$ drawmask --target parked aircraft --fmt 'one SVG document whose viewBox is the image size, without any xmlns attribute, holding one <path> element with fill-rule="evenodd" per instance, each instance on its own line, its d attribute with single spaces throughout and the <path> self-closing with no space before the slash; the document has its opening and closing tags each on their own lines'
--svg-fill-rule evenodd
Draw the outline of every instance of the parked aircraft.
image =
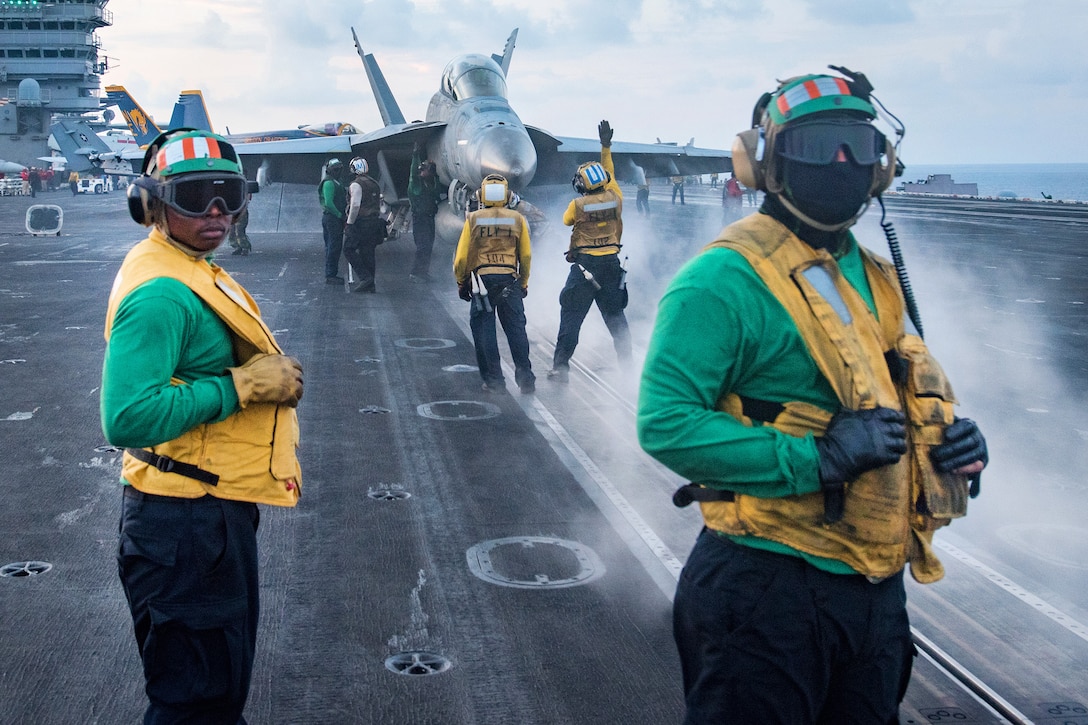
<svg viewBox="0 0 1088 725">
<path fill-rule="evenodd" d="M 139 174 L 144 152 L 143 148 L 161 132 L 159 127 L 124 87 L 115 85 L 106 87 L 107 98 L 121 110 L 129 130 L 113 129 L 97 134 L 84 122 L 76 119 L 60 119 L 50 129 L 58 150 L 64 155 L 66 168 L 82 173 L 103 173 L 129 175 Z M 168 128 L 187 126 L 207 129 L 211 128 L 201 91 L 183 91 L 175 105 Z"/>
<path fill-rule="evenodd" d="M 82 173 L 99 173 L 123 175 L 138 173 L 138 167 L 144 153 L 131 134 L 120 129 L 110 129 L 96 134 L 84 121 L 62 118 L 50 127 L 52 140 L 63 157 L 66 170 Z M 56 158 L 42 157 L 48 161 L 57 168 Z"/>
<path fill-rule="evenodd" d="M 180 94 L 169 123 L 166 127 L 159 127 L 123 86 L 115 85 L 106 87 L 107 97 L 118 106 L 141 146 L 146 146 L 163 130 L 172 128 L 185 127 L 214 131 L 201 90 L 183 90 Z M 223 135 L 235 144 L 315 137 L 335 136 L 360 133 L 351 123 L 332 122 L 318 125 L 302 125 L 292 129 L 286 129 L 232 134 L 228 127 Z"/>
<path fill-rule="evenodd" d="M 7 173 L 18 174 L 28 167 L 26 167 L 15 162 L 11 162 L 4 160 L 0 160 L 0 174 L 9 174 Z"/>
<path fill-rule="evenodd" d="M 450 204 L 441 207 L 437 221 L 438 233 L 444 238 L 454 240 L 462 227 L 465 201 L 490 172 L 505 175 L 512 189 L 521 192 L 532 185 L 568 184 L 579 164 L 599 158 L 598 139 L 560 137 L 523 123 L 507 99 L 507 75 L 518 30 L 512 31 L 501 55 L 466 54 L 457 56 L 447 64 L 423 121 L 407 123 L 373 55 L 364 53 L 353 27 L 351 31 L 383 120 L 385 128 L 365 134 L 322 139 L 306 139 L 248 145 L 238 150 L 240 154 L 258 162 L 245 164 L 255 174 L 259 167 L 262 180 L 316 184 L 320 178 L 322 164 L 332 155 L 346 160 L 352 156 L 366 157 L 388 203 L 404 206 L 413 145 L 424 147 L 428 158 L 436 163 L 439 180 L 448 187 Z M 618 180 L 639 182 L 644 176 L 687 175 L 731 171 L 731 154 L 727 151 L 674 145 L 613 142 L 612 149 Z"/>
</svg>

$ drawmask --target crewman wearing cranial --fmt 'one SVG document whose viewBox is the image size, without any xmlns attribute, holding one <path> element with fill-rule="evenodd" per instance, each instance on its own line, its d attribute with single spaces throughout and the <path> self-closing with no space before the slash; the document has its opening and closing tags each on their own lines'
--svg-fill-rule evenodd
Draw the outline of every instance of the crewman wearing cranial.
<svg viewBox="0 0 1088 725">
<path fill-rule="evenodd" d="M 580 165 L 572 181 L 573 188 L 581 195 L 570 202 L 564 214 L 563 223 L 572 228 L 566 259 L 571 265 L 567 280 L 560 294 L 561 315 L 552 368 L 548 374 L 549 379 L 565 384 L 569 379 L 569 364 L 578 344 L 581 326 L 592 305 L 596 304 L 613 339 L 613 343 L 621 368 L 629 366 L 631 359 L 631 344 L 628 324 L 624 313 L 628 300 L 625 274 L 619 259 L 623 227 L 622 216 L 623 194 L 616 180 L 610 149 L 613 132 L 608 121 L 603 119 L 598 128 L 601 150 L 600 162 L 588 162 Z"/>
<path fill-rule="evenodd" d="M 453 271 L 461 299 L 471 302 L 470 323 L 479 371 L 485 391 L 504 390 L 504 378 L 498 346 L 495 319 L 497 315 L 506 335 L 515 368 L 515 381 L 524 395 L 535 392 L 535 376 L 531 368 L 523 299 L 527 296 L 531 262 L 531 243 L 529 225 L 521 213 L 508 207 L 511 192 L 503 175 L 491 174 L 484 179 L 478 194 L 480 208 L 468 213 L 455 253 Z"/>
<path fill-rule="evenodd" d="M 325 165 L 324 174 L 318 186 L 319 203 L 322 209 L 322 228 L 325 251 L 324 264 L 326 284 L 341 284 L 345 281 L 338 274 L 343 247 L 344 227 L 347 210 L 347 190 L 342 182 L 345 166 L 339 159 L 332 158 Z"/>
<path fill-rule="evenodd" d="M 382 196 L 377 182 L 367 174 L 369 167 L 368 162 L 363 157 L 355 157 L 349 161 L 349 169 L 354 177 L 348 187 L 348 200 L 344 231 L 343 254 L 359 278 L 349 291 L 364 293 L 376 293 L 376 248 L 384 242 L 388 231 L 385 219 L 381 217 Z"/>
<path fill-rule="evenodd" d="M 103 431 L 108 442 L 124 449 L 118 571 L 132 616 L 148 701 L 144 722 L 241 723 L 251 680 L 259 616 L 257 504 L 293 507 L 300 497 L 301 469 L 295 454 L 300 435 L 295 409 L 303 394 L 302 365 L 282 351 L 248 292 L 210 258 L 226 239 L 232 222 L 246 209 L 250 189 L 234 148 L 222 136 L 179 128 L 161 135 L 147 147 L 142 174 L 128 189 L 129 212 L 136 222 L 152 228 L 148 237 L 129 250 L 116 277 L 107 305 L 100 411 Z"/>
<path fill-rule="evenodd" d="M 909 680 L 914 652 L 902 575 L 907 564 L 917 582 L 934 582 L 945 573 L 931 544 L 935 530 L 964 515 L 988 458 L 986 442 L 974 421 L 955 416 L 953 389 L 921 338 L 921 327 L 894 236 L 888 235 L 895 265 L 858 244 L 850 228 L 896 175 L 896 147 L 875 127 L 876 103 L 865 75 L 834 67 L 841 75 L 814 74 L 789 79 L 755 105 L 752 128 L 739 134 L 733 145 L 733 169 L 741 184 L 767 192 L 760 211 L 735 222 L 673 277 L 659 305 L 641 380 L 637 426 L 642 447 L 689 482 L 673 496 L 677 505 L 699 502 L 705 525 L 682 571 L 674 602 L 674 635 L 681 659 L 688 723 L 894 723 Z"/>
</svg>

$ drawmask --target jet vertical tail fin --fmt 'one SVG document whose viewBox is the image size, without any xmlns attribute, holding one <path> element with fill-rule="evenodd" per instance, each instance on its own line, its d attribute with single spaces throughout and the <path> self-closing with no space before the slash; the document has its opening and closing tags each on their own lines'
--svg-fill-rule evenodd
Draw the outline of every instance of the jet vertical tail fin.
<svg viewBox="0 0 1088 725">
<path fill-rule="evenodd" d="M 502 55 L 492 54 L 492 57 L 501 68 L 503 72 L 504 76 L 508 76 L 508 72 L 519 28 L 515 28 L 508 38 L 504 47 Z"/>
<path fill-rule="evenodd" d="M 385 126 L 396 124 L 406 124 L 405 119 L 380 68 L 372 54 L 365 54 L 354 29 L 352 26 L 352 34 L 358 54 L 362 61 L 377 104 Z"/>
<path fill-rule="evenodd" d="M 142 147 L 146 146 L 162 132 L 151 118 L 139 105 L 127 90 L 122 85 L 106 86 L 107 97 L 118 106 L 128 125 L 137 143 Z"/>
<path fill-rule="evenodd" d="M 205 131 L 214 132 L 201 90 L 183 90 L 180 95 L 175 105 L 169 126 L 170 129 L 185 127 Z"/>
</svg>

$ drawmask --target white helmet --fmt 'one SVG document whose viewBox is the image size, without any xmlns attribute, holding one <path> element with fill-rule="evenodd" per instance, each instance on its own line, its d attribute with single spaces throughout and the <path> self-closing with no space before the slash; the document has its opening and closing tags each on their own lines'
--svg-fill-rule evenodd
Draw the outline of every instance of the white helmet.
<svg viewBox="0 0 1088 725">
<path fill-rule="evenodd" d="M 349 168 L 352 173 L 356 175 L 362 175 L 367 173 L 369 167 L 367 161 L 361 157 L 353 157 L 349 163 Z"/>
<path fill-rule="evenodd" d="M 479 192 L 479 198 L 482 205 L 490 207 L 498 207 L 505 206 L 510 198 L 507 180 L 502 175 L 496 174 L 490 174 L 484 179 Z"/>
</svg>

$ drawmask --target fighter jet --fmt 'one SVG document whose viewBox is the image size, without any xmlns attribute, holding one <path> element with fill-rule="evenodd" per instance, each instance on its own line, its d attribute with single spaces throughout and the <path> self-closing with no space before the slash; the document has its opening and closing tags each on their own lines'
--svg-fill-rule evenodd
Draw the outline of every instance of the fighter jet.
<svg viewBox="0 0 1088 725">
<path fill-rule="evenodd" d="M 132 175 L 139 172 L 138 167 L 144 154 L 131 135 L 114 128 L 97 134 L 83 121 L 62 118 L 50 127 L 51 137 L 50 147 L 55 142 L 57 148 L 64 157 L 66 170 L 82 173 L 99 173 L 123 175 Z M 48 159 L 52 164 L 54 159 Z"/>
<path fill-rule="evenodd" d="M 18 174 L 22 171 L 27 168 L 23 165 L 15 162 L 11 162 L 4 160 L 0 160 L 0 174 Z"/>
<path fill-rule="evenodd" d="M 532 186 L 569 183 L 580 163 L 600 158 L 598 139 L 559 137 L 523 123 L 507 99 L 507 76 L 518 31 L 511 32 L 501 55 L 463 54 L 448 62 L 422 121 L 407 123 L 374 56 L 364 52 L 353 27 L 353 37 L 385 126 L 371 133 L 346 137 L 254 144 L 238 148 L 239 154 L 256 161 L 244 164 L 255 173 L 259 167 L 262 180 L 317 185 L 323 163 L 329 158 L 366 157 L 388 204 L 405 207 L 412 151 L 417 144 L 436 165 L 439 180 L 448 187 L 449 204 L 441 207 L 436 221 L 439 236 L 455 240 L 462 226 L 464 208 L 469 196 L 489 173 L 505 175 L 512 189 L 521 192 Z M 612 149 L 618 180 L 639 182 L 645 176 L 685 175 L 731 171 L 731 157 L 728 151 L 674 145 L 613 142 Z"/>
<path fill-rule="evenodd" d="M 124 86 L 115 85 L 106 87 L 108 101 L 118 106 L 140 146 L 145 146 L 164 130 L 183 127 L 214 131 L 201 90 L 181 90 L 168 125 L 164 127 L 158 126 Z M 332 122 L 323 124 L 301 125 L 292 129 L 269 130 L 232 134 L 228 127 L 224 136 L 234 144 L 273 141 L 302 138 L 359 134 L 358 129 L 350 123 Z"/>
</svg>

